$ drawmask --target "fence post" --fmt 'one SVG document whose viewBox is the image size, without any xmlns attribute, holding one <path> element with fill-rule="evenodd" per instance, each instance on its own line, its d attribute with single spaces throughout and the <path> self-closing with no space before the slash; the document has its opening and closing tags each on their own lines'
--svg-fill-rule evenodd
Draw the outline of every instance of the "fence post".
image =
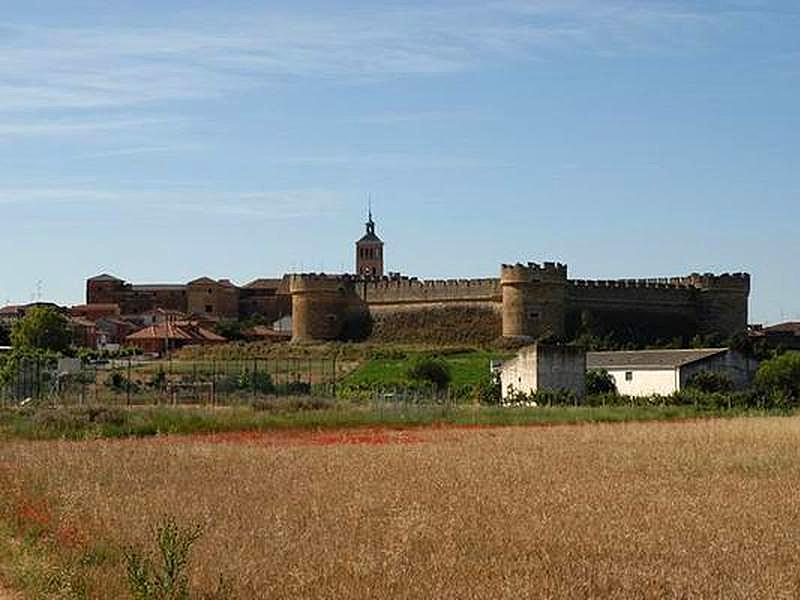
<svg viewBox="0 0 800 600">
<path fill-rule="evenodd" d="M 216 405 L 216 358 L 212 358 L 212 377 L 211 396 L 211 400 L 212 406 Z"/>
<path fill-rule="evenodd" d="M 256 382 L 258 358 L 253 358 L 253 365 L 251 377 L 252 399 L 255 402 L 256 394 Z"/>
<path fill-rule="evenodd" d="M 336 359 L 336 355 L 334 355 L 332 361 L 332 395 L 335 400 L 337 393 L 337 384 Z"/>
<path fill-rule="evenodd" d="M 36 361 L 35 380 L 33 388 L 34 392 L 33 396 L 35 400 L 39 400 L 41 392 L 40 387 L 40 378 L 41 362 L 41 358 L 37 357 Z"/>
<path fill-rule="evenodd" d="M 127 366 L 127 372 L 126 395 L 126 402 L 128 406 L 131 404 L 131 359 L 132 358 L 128 357 Z"/>
</svg>

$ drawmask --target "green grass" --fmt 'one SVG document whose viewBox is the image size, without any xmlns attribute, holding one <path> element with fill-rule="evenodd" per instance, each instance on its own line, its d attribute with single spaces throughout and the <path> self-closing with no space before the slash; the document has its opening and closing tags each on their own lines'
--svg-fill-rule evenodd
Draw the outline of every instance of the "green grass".
<svg viewBox="0 0 800 600">
<path fill-rule="evenodd" d="M 561 407 L 515 408 L 454 405 L 372 405 L 368 406 L 317 404 L 323 408 L 309 409 L 287 408 L 265 411 L 248 407 L 226 408 L 205 408 L 155 407 L 128 409 L 71 408 L 41 409 L 34 411 L 0 411 L 0 439 L 78 439 L 139 437 L 167 434 L 192 434 L 252 430 L 315 429 L 353 428 L 374 426 L 397 427 L 413 427 L 437 425 L 511 426 L 666 420 L 726 416 L 777 414 L 750 410 L 715 410 L 687 406 L 653 407 Z"/>
<path fill-rule="evenodd" d="M 389 387 L 407 385 L 411 383 L 407 376 L 407 372 L 414 359 L 424 353 L 419 351 L 400 352 L 395 356 L 384 358 L 380 357 L 367 359 L 361 366 L 343 380 L 344 385 Z M 494 359 L 507 359 L 510 355 L 501 355 L 478 350 L 469 352 L 461 352 L 454 354 L 446 354 L 442 357 L 449 367 L 452 375 L 452 385 L 456 387 L 471 385 L 475 385 L 485 378 L 489 371 L 490 361 Z"/>
</svg>

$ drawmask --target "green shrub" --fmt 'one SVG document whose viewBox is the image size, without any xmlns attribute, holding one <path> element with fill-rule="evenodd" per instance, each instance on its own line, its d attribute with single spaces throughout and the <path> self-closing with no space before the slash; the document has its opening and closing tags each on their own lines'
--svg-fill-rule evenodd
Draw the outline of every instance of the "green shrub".
<svg viewBox="0 0 800 600">
<path fill-rule="evenodd" d="M 781 397 L 785 401 L 791 400 L 796 401 L 800 400 L 800 353 L 791 352 L 773 358 L 762 363 L 757 372 L 755 382 L 760 391 L 776 398 Z"/>
<path fill-rule="evenodd" d="M 272 394 L 275 390 L 270 374 L 264 371 L 249 371 L 245 370 L 240 374 L 238 384 L 238 389 L 243 390 L 251 390 L 261 394 Z"/>
<path fill-rule="evenodd" d="M 286 393 L 293 395 L 305 395 L 310 394 L 311 390 L 311 384 L 307 382 L 297 381 L 292 381 L 286 385 Z"/>
<path fill-rule="evenodd" d="M 437 357 L 427 356 L 423 355 L 415 359 L 409 367 L 407 371 L 407 377 L 412 381 L 420 383 L 428 383 L 440 390 L 446 389 L 452 380 L 451 372 L 448 364 L 443 360 Z"/>
<path fill-rule="evenodd" d="M 613 376 L 605 369 L 591 369 L 587 371 L 585 381 L 587 395 L 591 396 L 596 395 L 601 395 L 616 394 L 617 390 L 616 383 Z"/>
<path fill-rule="evenodd" d="M 215 385 L 217 393 L 223 394 L 237 392 L 255 392 L 260 394 L 267 395 L 275 393 L 275 386 L 269 373 L 265 371 L 255 371 L 245 369 L 238 373 L 233 373 L 221 376 L 216 381 Z"/>
<path fill-rule="evenodd" d="M 167 377 L 165 372 L 162 367 L 157 372 L 152 375 L 147 385 L 151 388 L 161 390 L 165 389 L 167 381 Z"/>
<path fill-rule="evenodd" d="M 138 391 L 138 386 L 135 382 L 131 381 L 120 372 L 114 371 L 106 382 L 106 386 L 116 393 L 121 393 L 130 390 L 132 393 Z"/>
<path fill-rule="evenodd" d="M 723 393 L 733 391 L 734 387 L 734 383 L 731 378 L 724 374 L 706 370 L 702 370 L 692 375 L 688 380 L 686 384 L 687 388 L 695 389 L 707 393 Z"/>
<path fill-rule="evenodd" d="M 502 398 L 501 389 L 501 384 L 499 376 L 494 374 L 487 374 L 474 388 L 474 396 L 481 404 L 492 405 L 500 404 Z"/>
<path fill-rule="evenodd" d="M 155 534 L 157 548 L 155 552 L 145 552 L 136 547 L 129 547 L 125 552 L 126 572 L 129 590 L 136 600 L 187 600 L 192 596 L 188 574 L 188 570 L 191 548 L 201 535 L 201 528 L 197 526 L 182 528 L 173 518 L 169 518 L 157 527 Z M 221 577 L 216 590 L 208 597 L 219 598 L 230 598 L 232 593 L 231 586 Z"/>
</svg>

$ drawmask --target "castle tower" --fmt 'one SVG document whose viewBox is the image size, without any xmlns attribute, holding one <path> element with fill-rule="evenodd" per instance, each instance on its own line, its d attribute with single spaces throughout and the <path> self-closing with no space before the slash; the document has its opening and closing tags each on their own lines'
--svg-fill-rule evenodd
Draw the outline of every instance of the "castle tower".
<svg viewBox="0 0 800 600">
<path fill-rule="evenodd" d="M 528 339 L 538 339 L 551 336 L 560 337 L 565 335 L 567 271 L 566 265 L 549 262 L 545 262 L 542 266 L 534 263 L 501 266 L 501 284 L 502 290 L 502 335 L 507 338 Z"/>
<path fill-rule="evenodd" d="M 699 290 L 699 295 L 697 308 L 698 316 L 699 333 L 707 335 L 715 334 L 723 338 L 728 338 L 746 331 L 748 322 L 748 302 L 751 284 L 749 273 L 739 273 L 716 275 L 709 273 L 703 275 L 693 274 L 683 281 Z"/>
<path fill-rule="evenodd" d="M 297 274 L 290 277 L 290 291 L 292 299 L 292 313 L 293 323 L 292 342 L 299 343 L 340 339 L 344 332 L 349 319 L 361 309 L 351 276 L 334 276 L 311 274 Z"/>
<path fill-rule="evenodd" d="M 359 276 L 368 277 L 383 277 L 384 273 L 384 261 L 383 248 L 384 244 L 380 238 L 375 234 L 375 225 L 370 207 L 368 220 L 366 224 L 366 233 L 356 244 L 356 272 Z"/>
</svg>

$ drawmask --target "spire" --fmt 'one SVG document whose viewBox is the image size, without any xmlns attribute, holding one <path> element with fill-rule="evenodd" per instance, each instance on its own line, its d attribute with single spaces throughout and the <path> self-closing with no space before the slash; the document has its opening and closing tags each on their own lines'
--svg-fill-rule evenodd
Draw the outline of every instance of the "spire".
<svg viewBox="0 0 800 600">
<path fill-rule="evenodd" d="M 375 235 L 375 225 L 372 213 L 372 209 L 371 194 L 368 198 L 368 220 L 366 224 L 366 230 L 368 235 Z"/>
</svg>

